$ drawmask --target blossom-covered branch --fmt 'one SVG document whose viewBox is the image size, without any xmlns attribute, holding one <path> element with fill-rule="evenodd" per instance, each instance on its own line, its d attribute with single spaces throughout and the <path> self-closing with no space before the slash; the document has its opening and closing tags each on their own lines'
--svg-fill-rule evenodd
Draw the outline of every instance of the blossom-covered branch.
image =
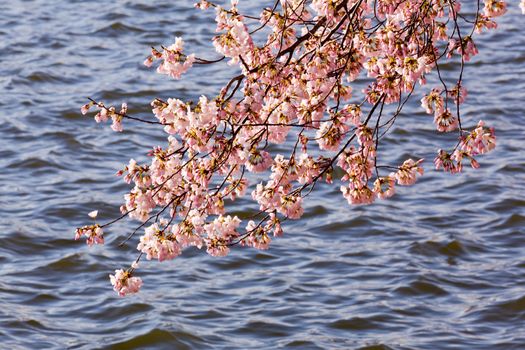
<svg viewBox="0 0 525 350">
<path fill-rule="evenodd" d="M 174 259 L 188 246 L 203 247 L 213 256 L 225 256 L 235 244 L 267 250 L 273 237 L 283 235 L 282 220 L 301 218 L 304 212 L 303 201 L 319 182 L 338 182 L 343 196 L 351 205 L 366 204 L 393 196 L 397 186 L 413 185 L 423 173 L 422 159 L 406 159 L 400 164 L 390 164 L 381 152 L 385 137 L 414 93 L 420 92 L 422 109 L 434 117 L 428 121 L 440 133 L 456 133 L 459 142 L 449 150 L 438 150 L 435 167 L 453 173 L 460 172 L 465 159 L 475 168 L 480 167 L 476 157 L 493 149 L 496 141 L 494 130 L 481 121 L 470 131 L 467 126 L 472 121 L 462 120 L 461 107 L 467 97 L 467 89 L 463 80 L 465 64 L 478 53 L 474 37 L 496 27 L 495 18 L 506 13 L 507 3 L 501 0 L 467 1 L 447 0 L 281 0 L 262 10 L 258 17 L 242 15 L 235 0 L 227 7 L 202 0 L 195 7 L 214 10 L 217 35 L 212 40 L 218 59 L 206 59 L 187 54 L 183 39 L 178 37 L 171 46 L 154 49 L 144 63 L 148 67 L 159 61 L 157 72 L 178 79 L 195 64 L 214 64 L 223 60 L 240 69 L 215 96 L 201 96 L 196 103 L 173 98 L 166 101 L 156 99 L 151 103 L 154 120 L 130 116 L 124 103 L 120 110 L 93 99 L 81 109 L 84 114 L 97 107 L 96 122 L 112 121 L 112 130 L 121 131 L 123 119 L 161 125 L 167 136 L 167 146 L 151 149 L 151 163 L 140 165 L 133 160 L 118 174 L 134 187 L 125 197 L 121 218 L 128 217 L 143 222 L 127 239 L 144 227 L 144 232 L 138 242 L 139 256 L 129 270 L 117 270 L 110 280 L 120 296 L 138 291 L 143 282 L 134 274 L 141 256 L 161 261 Z M 228 212 L 228 204 L 249 192 L 255 204 L 252 217 L 244 220 Z M 77 229 L 76 238 L 86 236 L 88 245 L 104 243 L 102 225 L 96 223 Z M 432 72 L 440 83 L 421 90 Z M 445 62 L 457 66 L 457 70 L 440 69 Z M 276 152 L 276 146 L 285 144 L 289 153 Z M 254 174 L 266 175 L 266 180 L 253 182 Z M 366 81 L 368 85 L 361 91 L 357 88 Z M 525 13 L 525 3 L 519 4 Z"/>
</svg>

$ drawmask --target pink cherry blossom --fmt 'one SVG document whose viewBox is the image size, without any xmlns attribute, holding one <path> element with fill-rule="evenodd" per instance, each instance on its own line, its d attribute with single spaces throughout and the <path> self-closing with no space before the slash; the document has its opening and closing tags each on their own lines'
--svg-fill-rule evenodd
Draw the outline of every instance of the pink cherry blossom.
<svg viewBox="0 0 525 350">
<path fill-rule="evenodd" d="M 201 0 L 193 6 L 197 7 L 196 8 L 203 10 L 208 9 L 211 5 L 211 3 L 209 1 L 205 0 Z"/>
<path fill-rule="evenodd" d="M 111 129 L 116 132 L 121 132 L 123 131 L 122 122 L 122 117 L 118 116 L 120 115 L 113 114 L 112 117 L 112 122 Z"/>
<path fill-rule="evenodd" d="M 95 225 L 90 225 L 81 227 L 76 229 L 75 236 L 75 240 L 79 240 L 83 236 L 85 236 L 87 245 L 90 246 L 97 244 L 101 245 L 105 243 L 104 242 L 103 230 L 101 226 L 97 224 L 93 224 Z"/>
<path fill-rule="evenodd" d="M 270 153 L 266 151 L 255 151 L 250 154 L 246 163 L 246 167 L 249 171 L 256 172 L 262 172 L 269 168 L 273 161 Z"/>
<path fill-rule="evenodd" d="M 154 59 L 152 56 L 150 56 L 146 58 L 143 63 L 147 68 L 148 66 L 148 68 L 152 66 Z"/>
<path fill-rule="evenodd" d="M 434 118 L 434 122 L 436 125 L 437 130 L 441 132 L 449 132 L 454 130 L 457 129 L 458 125 L 458 118 L 447 108 L 440 113 L 436 113 Z"/>
<path fill-rule="evenodd" d="M 177 225 L 173 225 L 172 229 L 172 233 L 175 238 L 177 243 L 180 245 L 181 249 L 191 246 L 198 247 L 196 248 L 201 249 L 204 243 L 203 237 L 202 237 L 194 232 L 194 226 L 186 221 L 183 221 Z"/>
<path fill-rule="evenodd" d="M 150 260 L 154 258 L 159 260 L 160 262 L 173 259 L 181 254 L 181 248 L 175 236 L 171 234 L 171 231 L 169 227 L 162 228 L 156 223 L 145 229 L 145 234 L 140 238 L 140 242 L 137 247 L 138 250 L 146 254 L 147 259 Z"/>
<path fill-rule="evenodd" d="M 144 66 L 150 67 L 155 59 L 161 59 L 162 61 L 156 71 L 161 74 L 165 74 L 175 79 L 180 79 L 181 75 L 190 69 L 195 61 L 195 54 L 186 55 L 183 54 L 184 42 L 182 38 L 176 37 L 174 43 L 166 48 L 165 47 L 161 53 L 155 49 L 152 50 L 152 55 L 147 58 L 144 62 Z"/>
<path fill-rule="evenodd" d="M 423 173 L 422 160 L 407 159 L 398 167 L 395 162 L 398 156 L 387 145 L 404 141 L 410 134 L 412 126 L 424 122 L 441 132 L 449 132 L 443 139 L 453 139 L 449 149 L 440 149 L 434 160 L 435 169 L 458 174 L 468 162 L 473 169 L 480 167 L 479 156 L 493 150 L 496 145 L 496 132 L 482 121 L 471 127 L 473 113 L 462 113 L 463 104 L 469 103 L 465 81 L 467 62 L 478 53 L 478 34 L 497 27 L 496 19 L 508 10 L 504 0 L 483 0 L 479 6 L 460 6 L 466 1 L 414 1 L 380 0 L 374 1 L 282 0 L 256 14 L 243 15 L 236 0 L 220 5 L 208 0 L 200 0 L 194 6 L 200 9 L 215 8 L 215 17 L 213 45 L 216 53 L 202 58 L 188 52 L 183 38 L 177 36 L 171 45 L 153 49 L 143 64 L 149 67 L 158 61 L 157 73 L 178 79 L 193 66 L 210 65 L 225 59 L 229 65 L 221 68 L 221 74 L 230 78 L 215 92 L 192 101 L 172 95 L 150 101 L 152 115 L 136 117 L 124 102 L 120 108 L 90 99 L 79 111 L 85 115 L 93 108 L 96 123 L 111 121 L 112 130 L 122 131 L 124 120 L 158 125 L 167 142 L 152 145 L 146 153 L 149 160 L 138 162 L 133 158 L 117 172 L 129 186 L 121 209 L 122 217 L 107 223 L 84 226 L 76 229 L 75 240 L 85 236 L 87 245 L 104 243 L 103 228 L 125 217 L 139 221 L 142 235 L 128 235 L 137 247 L 139 256 L 129 270 L 116 270 L 110 281 L 121 296 L 138 291 L 143 281 L 132 275 L 141 258 L 162 261 L 174 259 L 186 249 L 203 248 L 212 256 L 226 256 L 236 245 L 268 250 L 272 237 L 282 236 L 286 219 L 298 219 L 303 216 L 308 195 L 324 181 L 328 184 L 339 183 L 341 193 L 350 205 L 364 205 L 392 197 L 403 186 L 413 185 Z M 416 113 L 406 113 L 404 106 L 413 97 L 420 99 L 423 110 L 434 118 L 419 118 Z M 233 202 L 241 200 L 244 219 L 235 215 Z M 421 92 L 428 78 L 437 84 Z M 366 84 L 363 90 L 357 88 L 357 79 Z M 519 5 L 525 14 L 525 3 Z"/>
<path fill-rule="evenodd" d="M 373 203 L 375 198 L 375 193 L 366 186 L 358 187 L 351 187 L 341 186 L 340 189 L 343 194 L 343 197 L 347 199 L 348 203 L 352 205 L 357 205 L 364 204 L 364 205 Z"/>
<path fill-rule="evenodd" d="M 137 293 L 142 285 L 143 284 L 142 280 L 138 277 L 132 277 L 132 275 L 129 271 L 125 271 L 121 269 L 115 271 L 115 275 L 109 275 L 111 283 L 115 291 L 121 296 L 125 296 L 131 294 Z"/>
<path fill-rule="evenodd" d="M 453 100 L 456 104 L 463 104 L 467 96 L 467 89 L 463 86 L 461 84 L 457 84 L 450 90 L 448 90 L 448 97 Z"/>
<path fill-rule="evenodd" d="M 460 40 L 452 39 L 449 41 L 449 45 L 448 49 L 449 49 L 448 57 L 450 57 L 454 51 L 458 54 L 462 56 L 465 61 L 470 61 L 470 58 L 478 54 L 478 50 L 471 36 L 466 36 Z"/>
<path fill-rule="evenodd" d="M 493 29 L 497 28 L 497 23 L 489 17 L 486 16 L 482 14 L 479 14 L 478 20 L 475 26 L 475 30 L 478 34 L 482 33 L 484 29 Z M 524 7 L 525 9 L 525 4 Z"/>
<path fill-rule="evenodd" d="M 394 177 L 399 185 L 413 185 L 416 181 L 416 174 L 423 175 L 423 168 L 419 166 L 423 160 L 423 159 L 416 161 L 411 160 L 413 159 L 407 159 L 399 168 L 399 170 L 395 173 Z"/>
<path fill-rule="evenodd" d="M 389 176 L 377 178 L 374 183 L 374 187 L 373 191 L 379 199 L 385 199 L 389 198 L 393 196 L 395 192 L 395 174 L 390 174 Z"/>
<path fill-rule="evenodd" d="M 444 171 L 452 173 L 457 173 L 461 171 L 461 166 L 456 163 L 455 162 L 455 161 L 449 153 L 443 150 L 439 150 L 438 152 L 438 156 L 435 158 L 434 162 L 436 170 L 443 168 Z"/>
<path fill-rule="evenodd" d="M 103 108 L 96 114 L 94 118 L 97 123 L 106 122 L 108 119 L 108 110 L 104 108 Z"/>
<path fill-rule="evenodd" d="M 90 101 L 90 103 L 86 104 L 81 107 L 81 112 L 83 115 L 87 114 L 89 110 L 92 106 L 93 105 Z"/>
<path fill-rule="evenodd" d="M 484 9 L 484 14 L 488 17 L 495 17 L 503 15 L 507 10 L 507 5 L 505 1 L 499 0 L 484 0 L 485 4 Z"/>
<path fill-rule="evenodd" d="M 224 240 L 216 238 L 205 238 L 205 241 L 207 248 L 206 252 L 210 255 L 216 257 L 223 257 L 227 255 L 230 251 L 229 247 L 228 247 L 226 242 Z"/>
<path fill-rule="evenodd" d="M 424 96 L 421 100 L 422 106 L 426 111 L 426 113 L 431 114 L 435 113 L 438 114 L 442 113 L 444 106 L 444 100 L 441 94 L 441 90 L 433 88 L 430 93 Z"/>
<path fill-rule="evenodd" d="M 280 213 L 291 219 L 298 219 L 303 215 L 304 211 L 302 207 L 302 198 L 298 196 L 286 195 L 281 198 L 280 204 L 277 209 Z"/>
</svg>

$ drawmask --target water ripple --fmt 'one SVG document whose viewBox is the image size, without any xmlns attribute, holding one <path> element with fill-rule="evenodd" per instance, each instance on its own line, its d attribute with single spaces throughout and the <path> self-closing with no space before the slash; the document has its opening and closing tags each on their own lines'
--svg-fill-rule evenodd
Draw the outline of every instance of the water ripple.
<svg viewBox="0 0 525 350">
<path fill-rule="evenodd" d="M 339 349 L 385 350 L 440 349 L 524 349 L 525 337 L 521 321 L 525 321 L 525 259 L 523 255 L 525 216 L 525 160 L 523 152 L 525 69 L 524 38 L 517 9 L 509 7 L 511 13 L 499 22 L 500 30 L 486 36 L 479 43 L 481 54 L 468 63 L 467 86 L 471 92 L 464 109 L 465 124 L 472 125 L 485 118 L 496 127 L 499 145 L 495 153 L 480 157 L 481 169 L 453 177 L 429 170 L 416 187 L 399 188 L 394 200 L 367 207 L 348 207 L 337 188 L 321 184 L 310 196 L 303 221 L 286 223 L 286 237 L 274 240 L 269 251 L 237 249 L 224 259 L 214 259 L 193 248 L 171 263 L 142 262 L 141 271 L 146 284 L 141 294 L 127 299 L 118 298 L 111 290 L 108 274 L 132 261 L 137 240 L 118 246 L 135 226 L 125 221 L 106 231 L 107 246 L 89 248 L 73 239 L 75 226 L 92 223 L 85 213 L 98 208 L 103 222 L 119 215 L 118 207 L 128 186 L 113 175 L 131 156 L 145 162 L 148 147 L 166 143 L 155 127 L 126 124 L 123 134 L 116 134 L 78 113 L 87 96 L 117 105 L 127 100 L 132 114 L 152 119 L 149 103 L 154 97 L 196 99 L 200 94 L 213 95 L 228 78 L 228 65 L 207 66 L 188 73 L 184 81 L 174 82 L 141 65 L 151 46 L 168 45 L 175 36 L 185 36 L 188 47 L 206 57 L 212 57 L 213 12 L 194 11 L 190 3 L 167 1 L 79 1 L 15 0 L 0 3 L 0 57 L 2 61 L 0 113 L 0 164 L 3 170 L 0 183 L 0 331 L 1 347 L 17 349 Z M 395 127 L 385 141 L 385 153 L 396 162 L 409 157 L 425 157 L 428 170 L 440 142 L 416 100 L 406 108 L 406 117 L 412 118 L 410 128 Z M 241 199 L 233 210 L 242 215 L 250 203 Z M 261 2 L 241 2 L 242 8 L 256 9 Z M 452 71 L 452 65 L 443 65 L 443 71 Z"/>
</svg>

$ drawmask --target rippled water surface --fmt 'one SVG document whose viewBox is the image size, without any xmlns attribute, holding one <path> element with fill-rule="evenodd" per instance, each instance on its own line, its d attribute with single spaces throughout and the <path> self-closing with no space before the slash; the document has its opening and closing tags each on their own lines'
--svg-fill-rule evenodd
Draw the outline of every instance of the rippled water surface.
<svg viewBox="0 0 525 350">
<path fill-rule="evenodd" d="M 498 149 L 481 159 L 482 168 L 456 177 L 430 170 L 434 151 L 443 143 L 415 101 L 403 116 L 414 120 L 412 129 L 395 129 L 389 152 L 393 162 L 410 156 L 426 158 L 427 172 L 417 186 L 400 189 L 395 199 L 365 207 L 348 207 L 336 188 L 320 187 L 309 200 L 304 221 L 287 223 L 287 234 L 267 251 L 235 249 L 230 256 L 219 260 L 190 249 L 173 262 L 142 264 L 141 275 L 146 283 L 139 295 L 121 299 L 111 290 L 107 274 L 133 260 L 135 241 L 120 249 L 118 245 L 135 223 L 121 222 L 111 230 L 105 246 L 91 249 L 72 239 L 75 226 L 89 223 L 86 213 L 99 208 L 102 221 L 115 217 L 127 186 L 112 174 L 132 157 L 144 162 L 146 149 L 164 141 L 161 131 L 128 123 L 126 132 L 118 135 L 78 113 L 87 95 L 113 103 L 128 102 L 133 114 L 148 117 L 148 102 L 155 97 L 195 98 L 201 94 L 213 95 L 228 76 L 224 65 L 198 68 L 176 83 L 141 66 L 150 46 L 171 43 L 175 35 L 184 35 L 191 50 L 211 58 L 212 12 L 194 11 L 191 1 L 119 1 L 0 0 L 0 321 L 0 349 L 277 349 L 525 349 L 525 201 L 524 108 L 525 92 L 525 43 L 522 17 L 515 5 L 499 23 L 499 30 L 485 36 L 479 45 L 481 53 L 468 65 L 466 83 L 471 92 L 463 113 L 469 126 L 484 118 L 497 128 Z"/>
</svg>

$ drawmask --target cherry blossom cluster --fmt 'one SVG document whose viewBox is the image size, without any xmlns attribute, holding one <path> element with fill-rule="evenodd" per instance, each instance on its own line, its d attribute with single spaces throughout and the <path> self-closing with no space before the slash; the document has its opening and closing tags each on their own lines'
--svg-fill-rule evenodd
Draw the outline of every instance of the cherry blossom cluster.
<svg viewBox="0 0 525 350">
<path fill-rule="evenodd" d="M 507 12 L 507 2 L 498 0 L 480 0 L 473 3 L 457 0 L 277 0 L 273 6 L 262 10 L 258 17 L 241 14 L 237 0 L 224 7 L 207 0 L 201 0 L 195 6 L 200 10 L 215 10 L 216 34 L 212 44 L 220 58 L 209 60 L 185 54 L 183 38 L 176 38 L 172 45 L 153 50 L 144 63 L 148 67 L 159 61 L 157 72 L 178 79 L 193 65 L 210 64 L 223 60 L 238 68 L 226 85 L 214 96 L 200 96 L 197 101 L 184 101 L 176 97 L 151 101 L 152 117 L 145 119 L 129 115 L 125 104 L 119 109 L 91 99 L 81 110 L 85 115 L 91 107 L 98 109 L 94 119 L 98 122 L 112 121 L 112 130 L 122 131 L 122 120 L 128 119 L 162 126 L 167 138 L 166 145 L 153 147 L 149 152 L 150 162 L 140 165 L 133 159 L 118 173 L 132 186 L 121 208 L 122 216 L 140 220 L 143 233 L 138 239 L 139 256 L 162 261 L 174 259 L 187 247 L 205 248 L 211 256 L 226 256 L 234 245 L 267 250 L 273 238 L 283 235 L 282 221 L 303 217 L 305 199 L 317 184 L 338 182 L 343 196 L 351 205 L 370 204 L 376 200 L 393 197 L 396 186 L 412 186 L 423 173 L 422 159 L 407 158 L 400 164 L 390 164 L 383 154 L 385 137 L 400 116 L 407 120 L 412 116 L 403 115 L 403 107 L 431 73 L 440 80 L 421 100 L 422 108 L 433 117 L 434 126 L 439 132 L 458 133 L 458 145 L 451 151 L 440 150 L 435 161 L 436 168 L 455 173 L 462 170 L 462 162 L 467 158 L 475 169 L 479 164 L 474 157 L 492 150 L 495 145 L 494 131 L 481 122 L 470 132 L 462 126 L 472 122 L 461 117 L 460 105 L 467 102 L 467 90 L 462 79 L 466 63 L 478 53 L 475 36 L 496 28 L 495 18 Z M 109 278 L 120 296 L 137 292 L 143 282 L 135 274 L 136 264 L 127 270 L 118 270 Z M 251 197 L 254 203 L 249 221 L 228 212 L 228 205 L 237 199 Z M 89 245 L 102 243 L 102 228 L 109 224 L 79 227 L 76 237 L 86 236 Z M 456 69 L 439 70 L 445 61 Z M 525 0 L 519 5 L 525 13 Z M 450 74 L 456 83 L 450 86 Z"/>
<path fill-rule="evenodd" d="M 129 270 L 117 269 L 119 270 L 115 270 L 115 275 L 109 275 L 111 284 L 112 284 L 114 289 L 120 296 L 124 296 L 130 294 L 137 293 L 142 285 L 143 284 L 142 280 L 138 277 L 132 277 L 131 269 Z"/>
<path fill-rule="evenodd" d="M 94 244 L 104 244 L 103 230 L 99 224 L 95 224 L 93 225 L 89 225 L 81 227 L 76 229 L 75 236 L 75 240 L 79 240 L 83 236 L 85 236 L 87 245 L 91 246 Z"/>
<path fill-rule="evenodd" d="M 90 108 L 94 106 L 99 109 L 98 113 L 96 114 L 94 118 L 97 123 L 107 122 L 108 120 L 112 121 L 111 129 L 116 132 L 123 132 L 122 124 L 122 120 L 126 117 L 127 109 L 128 108 L 126 103 L 123 103 L 119 112 L 117 112 L 115 106 L 106 107 L 103 103 L 91 101 L 87 104 L 81 107 L 81 112 L 83 115 L 87 114 Z"/>
<path fill-rule="evenodd" d="M 436 169 L 442 168 L 446 171 L 452 173 L 457 173 L 461 172 L 463 167 L 462 162 L 466 159 L 469 161 L 472 168 L 479 168 L 479 164 L 474 156 L 486 153 L 494 149 L 496 145 L 496 138 L 493 128 L 486 128 L 484 123 L 481 119 L 477 126 L 473 131 L 465 133 L 460 139 L 459 146 L 451 154 L 443 150 L 439 150 L 434 162 Z"/>
<path fill-rule="evenodd" d="M 146 58 L 143 65 L 150 67 L 156 59 L 160 59 L 162 61 L 156 71 L 161 74 L 165 74 L 175 79 L 179 79 L 183 73 L 184 73 L 192 66 L 195 61 L 195 55 L 191 54 L 187 56 L 182 53 L 184 44 L 183 38 L 177 37 L 174 43 L 167 48 L 163 47 L 162 53 L 154 48 L 152 50 L 152 55 Z"/>
</svg>

